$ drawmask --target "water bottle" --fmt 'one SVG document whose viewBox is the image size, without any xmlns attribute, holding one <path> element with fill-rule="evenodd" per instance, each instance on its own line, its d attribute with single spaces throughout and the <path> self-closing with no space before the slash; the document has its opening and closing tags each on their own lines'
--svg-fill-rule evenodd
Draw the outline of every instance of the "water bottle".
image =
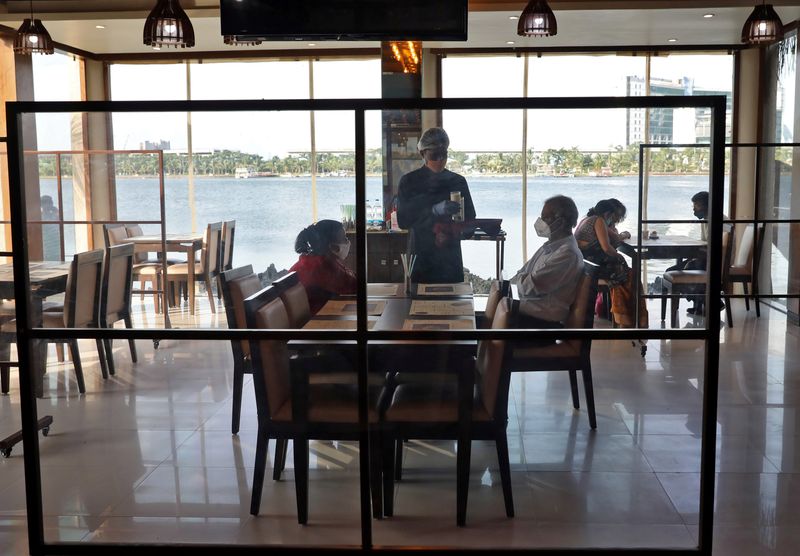
<svg viewBox="0 0 800 556">
<path fill-rule="evenodd" d="M 382 204 L 379 199 L 375 199 L 373 206 L 373 225 L 375 228 L 382 229 L 383 227 L 383 209 Z"/>
<path fill-rule="evenodd" d="M 367 228 L 371 227 L 373 222 L 373 207 L 370 201 L 366 199 L 365 210 L 365 222 Z"/>
</svg>

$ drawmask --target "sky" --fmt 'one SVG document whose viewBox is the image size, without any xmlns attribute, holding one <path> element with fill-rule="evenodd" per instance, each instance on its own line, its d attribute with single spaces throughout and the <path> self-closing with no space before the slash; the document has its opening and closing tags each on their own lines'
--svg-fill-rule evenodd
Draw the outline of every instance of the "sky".
<svg viewBox="0 0 800 556">
<path fill-rule="evenodd" d="M 185 64 L 115 64 L 111 66 L 112 100 L 259 99 L 309 98 L 309 61 L 261 62 L 192 63 L 188 69 L 192 87 L 187 91 L 187 68 Z M 290 152 L 311 150 L 309 112 L 285 112 L 281 113 L 194 113 L 190 116 L 194 152 L 227 149 L 259 154 L 265 157 L 284 156 Z M 645 76 L 645 58 L 626 55 L 529 57 L 527 96 L 625 96 L 627 76 Z M 624 110 L 528 111 L 528 148 L 538 150 L 576 146 L 585 150 L 604 150 L 626 142 L 626 114 Z M 524 57 L 468 57 L 449 56 L 443 60 L 443 96 L 448 97 L 518 97 L 524 94 Z M 451 148 L 460 151 L 517 151 L 521 148 L 522 112 L 517 110 L 467 111 L 445 111 L 443 123 L 451 138 Z M 376 60 L 313 62 L 314 98 L 380 98 L 380 63 Z M 143 141 L 169 140 L 173 150 L 187 150 L 187 117 L 185 113 L 114 114 L 114 148 L 137 149 Z M 732 57 L 719 55 L 672 55 L 652 58 L 651 75 L 655 78 L 674 80 L 687 76 L 694 79 L 696 88 L 731 90 L 732 80 Z M 35 100 L 74 100 L 76 88 L 63 86 L 77 75 L 77 65 L 70 55 L 34 56 Z M 316 150 L 354 150 L 353 113 L 316 112 Z M 69 114 L 37 116 L 39 149 L 69 149 Z M 380 113 L 367 113 L 367 148 L 380 148 Z"/>
</svg>

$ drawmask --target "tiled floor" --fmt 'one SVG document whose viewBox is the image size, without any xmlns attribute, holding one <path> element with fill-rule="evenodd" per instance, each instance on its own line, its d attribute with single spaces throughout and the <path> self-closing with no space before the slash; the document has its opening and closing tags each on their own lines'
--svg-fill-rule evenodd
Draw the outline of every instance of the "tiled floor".
<svg viewBox="0 0 800 556">
<path fill-rule="evenodd" d="M 87 377 L 87 394 L 78 396 L 71 365 L 50 361 L 46 389 L 50 396 L 38 402 L 39 412 L 56 418 L 49 436 L 40 440 L 46 538 L 50 541 L 154 542 L 357 545 L 361 538 L 359 515 L 358 447 L 354 442 L 312 442 L 309 525 L 297 526 L 290 452 L 284 481 L 266 480 L 260 516 L 249 515 L 256 425 L 252 383 L 246 382 L 240 435 L 230 435 L 231 369 L 228 343 L 163 341 L 156 351 L 148 341 L 139 341 L 139 363 L 132 366 L 126 345 L 117 341 L 118 374 L 105 382 L 100 376 L 92 343 L 81 346 Z M 650 341 L 645 359 L 626 341 L 594 343 L 593 358 L 598 430 L 590 431 L 585 410 L 572 411 L 566 373 L 515 374 L 511 391 L 509 434 L 516 518 L 505 518 L 493 444 L 474 443 L 467 528 L 455 528 L 455 455 L 453 442 L 410 441 L 405 448 L 404 477 L 396 489 L 395 517 L 372 522 L 375 545 L 440 545 L 474 547 L 692 547 L 697 539 L 703 350 L 699 342 Z M 800 359 L 800 328 L 786 324 L 785 315 L 765 309 L 759 319 L 735 302 L 735 327 L 721 330 L 720 396 L 715 551 L 719 555 L 798 554 L 800 547 Z M 0 460 L 0 554 L 27 554 L 22 448 L 19 444 L 9 459 Z M 0 399 L 0 417 L 4 434 L 19 426 L 19 399 L 15 374 L 12 393 Z M 224 326 L 224 313 L 210 314 L 205 298 L 197 300 L 201 311 L 195 322 L 204 326 Z M 140 323 L 155 324 L 153 317 L 140 315 Z M 175 312 L 176 325 L 187 319 Z M 689 317 L 681 326 L 698 325 Z"/>
</svg>

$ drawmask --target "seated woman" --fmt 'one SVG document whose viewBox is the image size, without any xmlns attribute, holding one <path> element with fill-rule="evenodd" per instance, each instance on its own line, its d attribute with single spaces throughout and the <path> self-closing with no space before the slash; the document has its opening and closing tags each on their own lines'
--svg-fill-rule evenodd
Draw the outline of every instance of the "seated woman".
<svg viewBox="0 0 800 556">
<path fill-rule="evenodd" d="M 634 327 L 636 301 L 633 298 L 633 274 L 614 246 L 631 236 L 627 232 L 617 233 L 616 224 L 621 221 L 626 213 L 624 205 L 616 199 L 609 199 L 598 202 L 596 206 L 589 210 L 586 217 L 578 225 L 575 232 L 575 237 L 585 259 L 600 265 L 602 269 L 601 277 L 606 280 L 611 290 L 612 312 L 616 323 L 627 328 Z M 639 298 L 639 327 L 648 327 L 648 313 L 643 298 Z"/>
<path fill-rule="evenodd" d="M 295 242 L 295 251 L 300 254 L 299 260 L 289 269 L 298 273 L 298 278 L 307 291 L 311 313 L 315 315 L 332 296 L 344 294 L 354 294 L 356 290 L 356 275 L 343 265 L 349 251 L 350 243 L 340 222 L 332 220 L 321 220 L 300 231 Z"/>
</svg>

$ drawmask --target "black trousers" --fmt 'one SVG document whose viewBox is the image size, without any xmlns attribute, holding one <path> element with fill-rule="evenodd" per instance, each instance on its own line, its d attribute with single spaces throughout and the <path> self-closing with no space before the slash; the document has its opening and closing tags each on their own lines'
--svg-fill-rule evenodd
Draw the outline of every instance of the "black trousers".
<svg viewBox="0 0 800 556">
<path fill-rule="evenodd" d="M 519 312 L 517 316 L 517 320 L 516 327 L 523 329 L 560 329 L 564 328 L 563 323 L 557 322 L 549 321 L 532 316 Z M 552 345 L 556 341 L 552 339 L 539 339 L 526 341 L 526 343 L 531 346 L 541 346 Z"/>
</svg>

